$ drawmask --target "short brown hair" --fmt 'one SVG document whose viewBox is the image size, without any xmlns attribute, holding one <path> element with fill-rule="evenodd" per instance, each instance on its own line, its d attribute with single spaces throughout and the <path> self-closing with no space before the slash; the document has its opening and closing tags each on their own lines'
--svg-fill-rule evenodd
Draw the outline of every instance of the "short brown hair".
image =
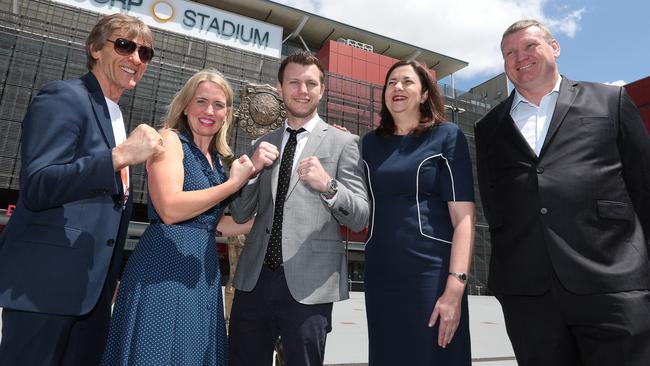
<svg viewBox="0 0 650 366">
<path fill-rule="evenodd" d="M 503 40 L 508 36 L 521 30 L 534 26 L 538 27 L 544 35 L 544 37 L 549 44 L 555 39 L 550 31 L 545 25 L 538 21 L 533 19 L 524 19 L 516 22 L 509 26 L 505 31 L 502 36 L 501 44 L 503 44 Z"/>
<path fill-rule="evenodd" d="M 389 136 L 395 132 L 395 123 L 393 117 L 387 107 L 385 99 L 385 95 L 390 75 L 396 68 L 404 66 L 411 66 L 417 75 L 421 85 L 422 93 L 428 92 L 426 100 L 419 105 L 420 119 L 418 126 L 414 131 L 417 136 L 432 128 L 437 123 L 444 121 L 445 115 L 444 103 L 436 82 L 431 75 L 428 69 L 422 64 L 416 60 L 408 61 L 403 60 L 397 62 L 391 66 L 386 75 L 384 85 L 382 91 L 380 117 L 380 125 L 376 131 L 379 136 Z"/>
<path fill-rule="evenodd" d="M 324 82 L 324 70 L 321 64 L 320 65 L 320 60 L 307 51 L 299 51 L 286 57 L 282 62 L 278 71 L 278 82 L 282 85 L 285 70 L 287 65 L 290 63 L 294 63 L 299 64 L 304 66 L 315 65 L 317 66 L 320 72 L 320 81 L 322 85 Z"/>
<path fill-rule="evenodd" d="M 120 13 L 110 15 L 103 16 L 93 28 L 90 33 L 86 41 L 86 54 L 87 58 L 86 63 L 88 70 L 92 70 L 96 62 L 91 52 L 100 50 L 104 47 L 109 37 L 117 30 L 124 30 L 127 36 L 132 39 L 139 36 L 145 45 L 153 48 L 153 38 L 152 33 L 148 26 L 138 18 L 128 15 Z"/>
</svg>

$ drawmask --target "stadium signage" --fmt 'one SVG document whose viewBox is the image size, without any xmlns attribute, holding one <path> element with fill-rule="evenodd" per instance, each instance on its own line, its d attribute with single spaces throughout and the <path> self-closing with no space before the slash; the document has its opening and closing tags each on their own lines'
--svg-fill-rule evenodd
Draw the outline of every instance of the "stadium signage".
<svg viewBox="0 0 650 366">
<path fill-rule="evenodd" d="M 105 14 L 121 12 L 137 17 L 150 26 L 173 32 L 182 34 L 256 53 L 277 58 L 281 57 L 282 37 L 282 28 L 278 26 L 193 2 L 181 0 L 52 0 L 59 3 Z"/>
</svg>

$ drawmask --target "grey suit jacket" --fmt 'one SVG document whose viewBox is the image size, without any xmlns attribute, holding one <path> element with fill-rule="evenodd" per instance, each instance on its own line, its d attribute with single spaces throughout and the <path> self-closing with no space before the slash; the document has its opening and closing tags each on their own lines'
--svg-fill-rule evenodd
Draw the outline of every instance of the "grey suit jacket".
<svg viewBox="0 0 650 366">
<path fill-rule="evenodd" d="M 319 193 L 300 181 L 295 170 L 292 174 L 284 208 L 282 240 L 283 265 L 289 290 L 295 299 L 304 304 L 327 303 L 347 299 L 347 262 L 345 248 L 340 233 L 340 223 L 355 231 L 361 231 L 367 224 L 369 213 L 369 205 L 358 144 L 358 136 L 338 130 L 320 120 L 312 131 L 299 159 L 316 156 L 327 173 L 338 182 L 337 198 L 330 208 Z M 241 223 L 256 215 L 254 224 L 240 258 L 234 281 L 235 288 L 242 291 L 251 291 L 256 286 L 264 259 L 271 231 L 280 159 L 262 171 L 255 182 L 244 187 L 233 200 L 230 206 L 234 220 Z M 280 148 L 284 129 L 280 128 L 259 139 L 252 148 L 256 149 L 263 140 Z"/>
</svg>

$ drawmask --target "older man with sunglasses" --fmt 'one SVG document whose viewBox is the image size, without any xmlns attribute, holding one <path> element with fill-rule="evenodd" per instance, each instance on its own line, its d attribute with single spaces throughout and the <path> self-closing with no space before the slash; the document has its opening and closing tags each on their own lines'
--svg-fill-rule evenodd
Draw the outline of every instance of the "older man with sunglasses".
<svg viewBox="0 0 650 366">
<path fill-rule="evenodd" d="M 124 90 L 136 87 L 153 55 L 151 30 L 138 19 L 122 14 L 115 14 L 101 19 L 92 30 L 86 42 L 87 66 L 90 72 L 78 79 L 52 82 L 45 85 L 32 102 L 22 123 L 20 192 L 16 209 L 0 238 L 0 306 L 4 307 L 2 338 L 0 345 L 0 365 L 97 365 L 101 356 L 109 323 L 111 299 L 120 265 L 132 204 L 129 198 L 129 166 L 140 163 L 152 156 L 164 152 L 160 136 L 152 127 L 143 124 L 137 127 L 127 138 L 123 118 L 117 103 Z"/>
</svg>

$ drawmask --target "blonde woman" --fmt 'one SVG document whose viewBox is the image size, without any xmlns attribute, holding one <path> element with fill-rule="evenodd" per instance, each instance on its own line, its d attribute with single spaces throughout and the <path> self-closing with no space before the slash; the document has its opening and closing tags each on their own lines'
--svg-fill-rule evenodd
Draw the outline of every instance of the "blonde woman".
<svg viewBox="0 0 650 366">
<path fill-rule="evenodd" d="M 245 155 L 233 161 L 228 178 L 220 160 L 233 155 L 227 143 L 227 133 L 232 117 L 233 92 L 229 84 L 220 73 L 212 70 L 205 70 L 194 74 L 176 95 L 170 105 L 165 128 L 160 132 L 166 150 L 164 154 L 147 162 L 150 224 L 140 240 L 124 271 L 109 334 L 109 339 L 102 363 L 106 365 L 227 365 L 227 345 L 220 280 L 220 274 L 215 242 L 215 229 L 229 236 L 249 231 L 250 225 L 238 225 L 222 216 L 228 197 L 244 185 L 254 170 L 250 159 Z"/>
</svg>

